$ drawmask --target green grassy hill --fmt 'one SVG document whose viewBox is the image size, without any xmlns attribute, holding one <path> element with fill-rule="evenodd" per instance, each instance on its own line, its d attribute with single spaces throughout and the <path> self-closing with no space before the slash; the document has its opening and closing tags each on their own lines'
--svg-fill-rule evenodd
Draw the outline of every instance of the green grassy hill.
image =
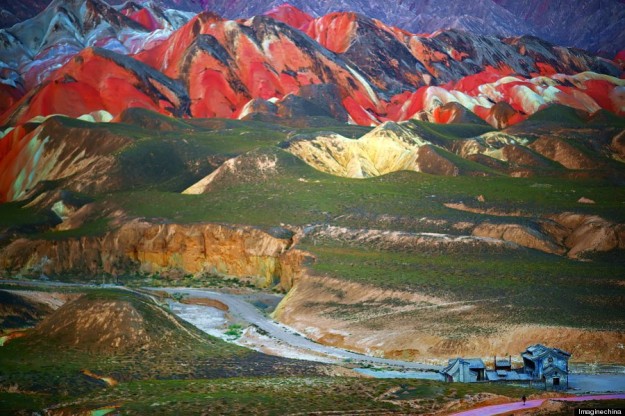
<svg viewBox="0 0 625 416">
<path fill-rule="evenodd" d="M 103 394 L 98 392 L 111 386 L 100 377 L 112 379 L 114 384 L 156 380 L 222 379 L 232 377 L 263 377 L 315 375 L 324 374 L 322 366 L 304 361 L 283 359 L 255 352 L 212 337 L 176 317 L 170 312 L 147 297 L 130 291 L 110 289 L 92 289 L 76 300 L 68 303 L 49 315 L 34 329 L 26 332 L 26 336 L 12 340 L 0 348 L 0 386 L 3 391 L 0 412 L 21 409 L 41 410 L 42 405 L 69 402 L 85 395 Z"/>
</svg>

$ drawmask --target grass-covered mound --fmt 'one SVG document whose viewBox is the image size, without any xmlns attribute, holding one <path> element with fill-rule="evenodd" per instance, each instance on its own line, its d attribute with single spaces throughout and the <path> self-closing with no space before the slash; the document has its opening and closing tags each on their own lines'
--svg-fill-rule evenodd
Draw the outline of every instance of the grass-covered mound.
<svg viewBox="0 0 625 416">
<path fill-rule="evenodd" d="M 130 291 L 106 289 L 90 291 L 75 301 L 66 304 L 53 313 L 24 337 L 10 341 L 0 349 L 0 389 L 16 393 L 32 394 L 34 398 L 28 409 L 37 410 L 37 402 L 55 403 L 67 401 L 117 383 L 135 380 L 161 380 L 288 375 L 319 374 L 321 370 L 316 364 L 268 356 L 230 344 L 205 334 L 176 317 L 165 308 L 156 304 L 149 298 Z M 6 396 L 3 406 L 20 408 L 23 397 L 18 394 Z"/>
</svg>

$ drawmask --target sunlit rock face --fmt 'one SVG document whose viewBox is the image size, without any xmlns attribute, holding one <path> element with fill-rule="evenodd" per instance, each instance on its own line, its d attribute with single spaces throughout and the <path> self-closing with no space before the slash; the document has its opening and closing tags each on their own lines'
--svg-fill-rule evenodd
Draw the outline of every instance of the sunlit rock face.
<svg viewBox="0 0 625 416">
<path fill-rule="evenodd" d="M 406 170 L 451 176 L 459 175 L 459 168 L 438 152 L 431 143 L 415 134 L 407 128 L 392 122 L 386 122 L 358 140 L 349 139 L 339 135 L 319 136 L 310 139 L 303 137 L 293 139 L 287 146 L 288 151 L 299 157 L 319 170 L 339 176 L 355 178 L 361 178 L 377 176 L 402 170 Z"/>
<path fill-rule="evenodd" d="M 0 32 L 0 60 L 5 64 L 0 77 L 0 125 L 19 125 L 34 117 L 60 113 L 74 117 L 103 109 L 115 117 L 128 107 L 143 107 L 173 116 L 245 118 L 256 112 L 278 117 L 326 116 L 363 125 L 377 125 L 387 121 L 404 121 L 426 112 L 430 121 L 445 123 L 458 117 L 438 108 L 455 102 L 497 128 L 510 126 L 555 103 L 594 113 L 602 108 L 623 116 L 625 109 L 625 81 L 619 78 L 622 72 L 618 59 L 611 61 L 580 50 L 557 46 L 532 36 L 498 38 L 456 29 L 418 35 L 355 12 L 333 12 L 317 18 L 291 6 L 274 7 L 264 15 L 234 21 L 206 12 L 193 17 L 188 13 L 132 4 L 112 8 L 99 0 L 67 2 L 54 2 L 37 17 Z M 259 106 L 260 99 L 278 107 Z"/>
</svg>

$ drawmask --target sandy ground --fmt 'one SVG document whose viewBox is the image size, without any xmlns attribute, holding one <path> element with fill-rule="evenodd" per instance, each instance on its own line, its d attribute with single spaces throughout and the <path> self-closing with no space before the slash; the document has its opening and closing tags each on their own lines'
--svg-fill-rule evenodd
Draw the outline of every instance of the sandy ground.
<svg viewBox="0 0 625 416">
<path fill-rule="evenodd" d="M 513 310 L 499 309 L 497 313 L 489 304 L 493 299 L 465 302 L 454 302 L 409 291 L 390 290 L 367 284 L 320 276 L 304 276 L 289 292 L 273 314 L 277 320 L 299 331 L 317 342 L 370 355 L 444 365 L 451 357 L 479 357 L 488 362 L 495 356 L 512 356 L 515 360 L 529 345 L 540 344 L 558 347 L 572 354 L 574 362 L 618 363 L 625 366 L 625 332 L 587 329 L 566 326 L 531 324 L 515 324 L 507 321 L 506 314 L 514 314 Z"/>
</svg>

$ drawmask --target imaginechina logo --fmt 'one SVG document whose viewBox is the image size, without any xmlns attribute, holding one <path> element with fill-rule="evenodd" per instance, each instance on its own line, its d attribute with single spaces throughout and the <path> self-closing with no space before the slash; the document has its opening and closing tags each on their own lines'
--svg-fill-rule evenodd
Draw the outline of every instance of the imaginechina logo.
<svg viewBox="0 0 625 416">
<path fill-rule="evenodd" d="M 585 415 L 590 416 L 611 415 L 625 415 L 625 409 L 575 409 L 575 416 Z"/>
</svg>

